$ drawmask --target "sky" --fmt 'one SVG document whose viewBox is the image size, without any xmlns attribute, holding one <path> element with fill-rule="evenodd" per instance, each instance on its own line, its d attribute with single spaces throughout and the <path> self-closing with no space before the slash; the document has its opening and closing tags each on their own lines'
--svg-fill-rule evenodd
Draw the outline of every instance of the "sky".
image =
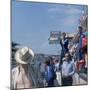
<svg viewBox="0 0 90 90">
<path fill-rule="evenodd" d="M 69 32 L 76 32 L 79 24 L 79 20 L 83 13 L 83 9 L 84 5 L 75 5 L 65 4 L 61 4 L 51 3 L 53 4 L 48 3 L 30 2 L 22 2 L 13 0 L 12 3 L 12 41 L 16 42 L 21 44 L 21 46 L 27 46 L 31 48 L 36 53 L 52 54 L 56 54 L 55 55 L 60 53 L 60 50 L 61 48 L 59 44 L 56 44 L 50 45 L 48 40 L 51 31 L 56 31 Z"/>
</svg>

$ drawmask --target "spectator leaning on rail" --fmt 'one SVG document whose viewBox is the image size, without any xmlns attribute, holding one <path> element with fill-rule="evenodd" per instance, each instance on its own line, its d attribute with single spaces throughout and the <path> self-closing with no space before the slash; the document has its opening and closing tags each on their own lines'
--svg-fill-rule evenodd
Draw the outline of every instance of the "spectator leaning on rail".
<svg viewBox="0 0 90 90">
<path fill-rule="evenodd" d="M 24 47 L 20 49 L 16 52 L 15 57 L 16 61 L 18 64 L 18 66 L 12 69 L 12 77 L 11 81 L 12 79 L 11 84 L 11 88 L 14 89 L 26 88 L 30 88 L 34 87 L 34 83 L 35 84 L 32 79 L 31 76 L 30 68 L 31 69 L 29 66 L 30 66 L 30 61 L 33 60 L 34 56 L 34 55 L 33 51 L 29 48 L 28 47 Z"/>
<path fill-rule="evenodd" d="M 62 69 L 61 67 L 62 71 L 61 69 L 62 73 L 62 86 L 71 86 L 73 82 L 73 80 L 72 76 L 74 75 L 75 71 L 75 67 L 74 63 L 71 59 L 71 57 L 69 53 L 66 53 L 65 56 L 65 58 L 63 58 Z"/>
</svg>

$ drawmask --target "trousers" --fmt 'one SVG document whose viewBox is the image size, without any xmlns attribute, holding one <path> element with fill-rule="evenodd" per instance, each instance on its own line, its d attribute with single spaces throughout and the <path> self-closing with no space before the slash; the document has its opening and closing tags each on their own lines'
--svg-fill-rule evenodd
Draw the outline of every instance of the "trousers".
<svg viewBox="0 0 90 90">
<path fill-rule="evenodd" d="M 66 77 L 62 77 L 62 86 L 72 86 L 73 81 L 72 76 L 68 76 Z"/>
</svg>

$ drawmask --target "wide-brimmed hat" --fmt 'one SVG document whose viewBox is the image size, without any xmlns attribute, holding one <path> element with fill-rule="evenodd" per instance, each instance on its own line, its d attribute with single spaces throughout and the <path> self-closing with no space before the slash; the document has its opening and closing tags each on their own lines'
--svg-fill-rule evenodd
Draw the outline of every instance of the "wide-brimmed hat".
<svg viewBox="0 0 90 90">
<path fill-rule="evenodd" d="M 34 52 L 32 51 L 33 50 L 27 47 L 22 47 L 24 48 L 21 48 L 17 51 L 15 55 L 15 60 L 16 58 L 17 63 L 23 64 L 27 64 L 30 63 L 31 59 L 32 61 L 34 57 Z"/>
</svg>

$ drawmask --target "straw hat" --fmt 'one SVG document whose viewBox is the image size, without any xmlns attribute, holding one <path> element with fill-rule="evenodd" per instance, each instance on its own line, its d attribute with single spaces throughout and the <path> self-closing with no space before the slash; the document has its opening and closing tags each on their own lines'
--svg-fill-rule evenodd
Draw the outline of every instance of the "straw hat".
<svg viewBox="0 0 90 90">
<path fill-rule="evenodd" d="M 32 59 L 33 61 L 34 56 L 34 52 L 29 48 L 28 47 L 24 47 L 20 49 L 16 52 L 15 56 L 15 60 L 16 58 L 17 63 L 24 64 L 28 64 Z"/>
</svg>

